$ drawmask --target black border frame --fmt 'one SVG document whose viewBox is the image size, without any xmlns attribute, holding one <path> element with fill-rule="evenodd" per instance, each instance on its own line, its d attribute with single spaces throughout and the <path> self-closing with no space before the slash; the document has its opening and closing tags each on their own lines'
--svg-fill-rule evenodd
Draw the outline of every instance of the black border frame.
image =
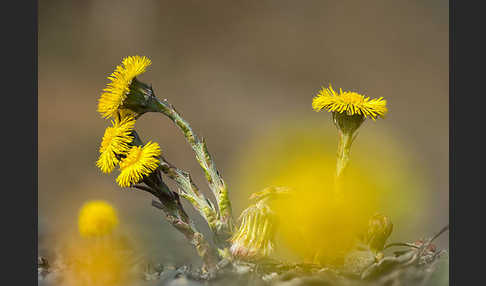
<svg viewBox="0 0 486 286">
<path fill-rule="evenodd" d="M 37 179 L 37 154 L 38 150 L 37 139 L 37 122 L 38 106 L 37 102 L 38 48 L 38 1 L 10 1 L 2 4 L 2 15 L 0 22 L 2 29 L 2 64 L 4 73 L 2 75 L 2 136 L 2 159 L 3 165 L 0 215 L 2 226 L 1 262 L 2 262 L 2 285 L 37 285 L 37 212 L 38 208 Z"/>
<path fill-rule="evenodd" d="M 450 81 L 449 138 L 450 188 L 449 193 L 450 219 L 449 248 L 450 256 L 449 271 L 450 285 L 479 285 L 484 284 L 484 258 L 482 257 L 485 239 L 482 233 L 484 227 L 482 210 L 484 209 L 483 190 L 484 166 L 483 162 L 485 146 L 481 136 L 485 128 L 481 125 L 485 122 L 482 109 L 483 88 L 486 45 L 482 42 L 484 11 L 478 4 L 482 2 L 450 0 L 449 4 L 450 26 L 450 62 L 449 67 Z"/>
</svg>

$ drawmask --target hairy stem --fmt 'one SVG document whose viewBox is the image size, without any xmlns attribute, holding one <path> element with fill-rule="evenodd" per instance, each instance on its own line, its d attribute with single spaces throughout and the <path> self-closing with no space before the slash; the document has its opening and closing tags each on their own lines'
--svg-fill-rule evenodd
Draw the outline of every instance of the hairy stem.
<svg viewBox="0 0 486 286">
<path fill-rule="evenodd" d="M 342 195 L 342 180 L 343 174 L 347 167 L 349 163 L 350 157 L 350 151 L 353 140 L 353 133 L 345 133 L 338 129 L 338 141 L 337 160 L 336 164 L 335 183 L 334 190 L 336 195 Z"/>
<path fill-rule="evenodd" d="M 339 130 L 338 133 L 339 138 L 338 141 L 337 162 L 336 167 L 336 177 L 340 177 L 343 173 L 347 166 L 348 166 L 350 158 L 350 151 L 352 143 L 352 134 L 346 134 Z"/>
<path fill-rule="evenodd" d="M 177 210 L 173 209 L 174 207 L 168 206 L 163 203 L 160 203 L 156 201 L 152 201 L 152 206 L 162 210 L 165 214 L 166 220 L 180 232 L 184 235 L 191 245 L 193 245 L 196 250 L 198 254 L 203 260 L 203 271 L 213 272 L 217 269 L 218 257 L 216 252 L 214 248 L 206 241 L 204 237 L 201 233 L 197 231 L 190 221 L 186 221 L 183 217 L 180 216 Z"/>
<path fill-rule="evenodd" d="M 221 232 L 231 233 L 233 229 L 233 222 L 231 206 L 228 196 L 228 192 L 226 184 L 217 169 L 213 159 L 207 148 L 206 144 L 203 139 L 198 137 L 192 129 L 189 123 L 185 120 L 182 117 L 170 103 L 166 100 L 161 101 L 154 96 L 151 96 L 151 103 L 152 109 L 165 115 L 175 123 L 177 127 L 181 130 L 186 140 L 190 145 L 195 153 L 196 159 L 204 172 L 210 188 L 216 199 L 219 211 L 218 222 L 219 220 L 218 227 L 221 228 Z"/>
<path fill-rule="evenodd" d="M 182 206 L 179 195 L 177 193 L 170 191 L 163 181 L 154 182 L 153 177 L 157 178 L 157 174 L 153 174 L 143 180 L 149 186 L 139 185 L 134 185 L 133 187 L 150 193 L 158 199 L 158 201 L 152 201 L 152 205 L 164 212 L 166 220 L 187 238 L 190 244 L 194 246 L 198 254 L 203 259 L 203 270 L 211 273 L 215 271 L 218 263 L 218 256 L 216 250 L 209 244 L 201 233 L 197 230 Z"/>
<path fill-rule="evenodd" d="M 163 173 L 176 182 L 177 186 L 178 186 L 180 195 L 189 201 L 207 222 L 210 229 L 213 233 L 216 239 L 218 239 L 217 217 L 217 213 L 211 201 L 206 198 L 199 190 L 197 186 L 193 181 L 189 173 L 183 170 L 179 169 L 175 166 L 168 162 L 165 158 L 161 157 L 160 165 L 159 167 Z"/>
</svg>

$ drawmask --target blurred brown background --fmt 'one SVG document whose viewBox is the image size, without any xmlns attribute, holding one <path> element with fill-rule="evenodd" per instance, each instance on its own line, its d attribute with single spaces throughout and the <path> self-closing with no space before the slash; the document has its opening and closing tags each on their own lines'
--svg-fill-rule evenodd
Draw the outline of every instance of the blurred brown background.
<svg viewBox="0 0 486 286">
<path fill-rule="evenodd" d="M 193 257 L 193 251 L 150 205 L 150 197 L 144 193 L 119 189 L 115 184 L 113 175 L 102 175 L 95 165 L 99 143 L 107 124 L 96 111 L 98 97 L 107 82 L 106 78 L 123 57 L 136 54 L 149 56 L 153 63 L 142 79 L 152 84 L 158 96 L 169 99 L 193 126 L 197 133 L 205 137 L 234 197 L 241 190 L 231 189 L 237 173 L 236 159 L 254 135 L 281 121 L 316 116 L 327 117 L 311 110 L 311 99 L 321 86 L 331 83 L 336 87 L 359 91 L 371 97 L 387 97 L 390 112 L 386 120 L 382 120 L 373 127 L 386 131 L 408 148 L 427 175 L 429 188 L 429 210 L 409 239 L 431 234 L 448 223 L 448 93 L 448 0 L 415 1 L 141 1 L 43 1 L 39 2 L 39 139 L 38 143 L 39 201 L 39 248 L 48 248 L 58 233 L 75 230 L 77 212 L 84 200 L 105 199 L 116 205 L 125 228 L 133 232 L 152 258 L 180 261 Z M 191 151 L 179 132 L 166 118 L 148 113 L 136 124 L 142 135 L 160 143 L 167 157 L 179 166 L 190 171 L 202 187 L 206 185 Z M 248 202 L 235 201 L 235 217 Z M 449 239 L 445 236 L 440 239 L 441 246 L 446 247 Z"/>
</svg>

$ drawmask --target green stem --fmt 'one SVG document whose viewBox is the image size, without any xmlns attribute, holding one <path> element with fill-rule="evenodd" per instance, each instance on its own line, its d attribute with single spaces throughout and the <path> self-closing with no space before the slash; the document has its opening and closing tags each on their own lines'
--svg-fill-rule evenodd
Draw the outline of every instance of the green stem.
<svg viewBox="0 0 486 286">
<path fill-rule="evenodd" d="M 350 157 L 350 151 L 353 140 L 353 133 L 345 133 L 338 129 L 338 142 L 337 159 L 336 168 L 335 181 L 335 185 L 334 189 L 336 194 L 342 194 L 342 178 L 345 171 L 349 163 Z"/>
<path fill-rule="evenodd" d="M 170 191 L 163 181 L 156 183 L 153 179 L 150 183 L 148 177 L 143 181 L 148 186 L 140 185 L 134 185 L 133 187 L 150 193 L 159 200 L 157 201 L 153 200 L 152 205 L 164 212 L 166 220 L 181 233 L 186 237 L 190 244 L 194 246 L 198 254 L 203 259 L 203 271 L 214 272 L 217 270 L 218 256 L 216 250 L 208 243 L 204 237 L 196 228 L 183 208 L 178 195 Z M 166 192 L 169 192 L 173 195 L 170 195 Z"/>
<path fill-rule="evenodd" d="M 153 95 L 150 99 L 150 106 L 152 110 L 159 112 L 165 115 L 175 123 L 178 128 L 182 131 L 185 138 L 195 152 L 196 158 L 204 172 L 210 188 L 216 199 L 219 211 L 218 222 L 219 233 L 227 233 L 228 236 L 233 232 L 233 222 L 231 206 L 228 196 L 228 192 L 226 184 L 217 169 L 212 157 L 208 151 L 206 144 L 203 139 L 199 138 L 192 129 L 188 122 L 184 120 L 171 104 L 166 100 L 161 101 Z"/>
<path fill-rule="evenodd" d="M 339 138 L 338 147 L 337 158 L 336 173 L 336 177 L 340 177 L 343 173 L 347 166 L 348 166 L 350 158 L 350 151 L 352 143 L 352 134 L 345 134 L 339 130 L 338 133 Z"/>
<path fill-rule="evenodd" d="M 211 231 L 212 231 L 216 238 L 218 237 L 217 220 L 217 213 L 212 203 L 201 193 L 196 185 L 193 181 L 189 173 L 183 170 L 179 169 L 167 161 L 165 158 L 161 157 L 160 166 L 161 171 L 165 174 L 170 178 L 175 181 L 180 191 L 180 195 L 189 201 L 206 221 Z"/>
<path fill-rule="evenodd" d="M 213 247 L 207 242 L 202 234 L 196 230 L 191 221 L 187 219 L 187 215 L 177 203 L 173 202 L 173 204 L 161 203 L 152 200 L 152 205 L 157 208 L 163 210 L 167 221 L 180 232 L 181 232 L 195 249 L 203 261 L 203 271 L 211 272 L 215 272 L 217 269 L 218 258 L 217 253 Z"/>
</svg>

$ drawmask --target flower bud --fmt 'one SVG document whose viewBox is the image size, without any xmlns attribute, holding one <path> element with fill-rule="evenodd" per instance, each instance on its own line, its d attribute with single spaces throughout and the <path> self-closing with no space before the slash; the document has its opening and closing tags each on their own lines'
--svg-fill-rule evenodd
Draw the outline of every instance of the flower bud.
<svg viewBox="0 0 486 286">
<path fill-rule="evenodd" d="M 274 214 L 269 207 L 264 201 L 260 201 L 253 205 L 252 205 L 243 211 L 240 217 L 241 222 L 240 226 L 231 239 L 231 244 L 230 251 L 234 257 L 245 260 L 250 260 L 257 259 L 269 256 L 274 251 L 274 237 L 276 220 Z"/>
<path fill-rule="evenodd" d="M 389 217 L 379 214 L 374 214 L 369 221 L 368 229 L 366 234 L 365 241 L 373 251 L 380 251 L 384 249 L 385 244 L 387 240 L 391 234 L 393 229 L 393 225 Z"/>
</svg>

